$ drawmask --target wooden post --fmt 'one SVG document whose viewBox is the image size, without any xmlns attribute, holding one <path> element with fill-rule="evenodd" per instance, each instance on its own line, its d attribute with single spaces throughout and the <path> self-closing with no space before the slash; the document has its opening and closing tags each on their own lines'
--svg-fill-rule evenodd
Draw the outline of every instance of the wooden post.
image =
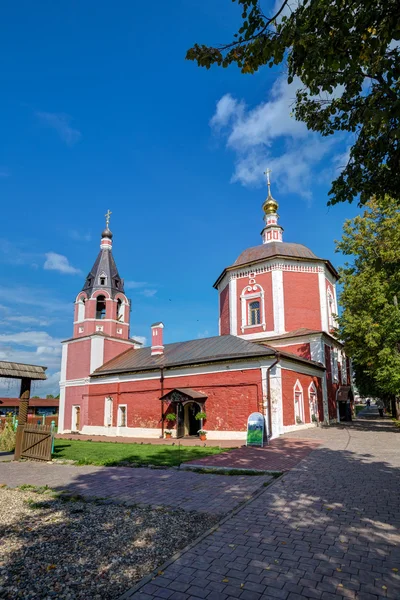
<svg viewBox="0 0 400 600">
<path fill-rule="evenodd" d="M 22 378 L 21 381 L 20 395 L 19 397 L 20 401 L 18 417 L 18 423 L 16 437 L 16 444 L 15 449 L 14 460 L 19 460 L 21 455 L 22 449 L 22 445 L 23 431 L 27 421 L 28 410 L 30 394 L 31 384 L 31 379 L 26 378 Z"/>
</svg>

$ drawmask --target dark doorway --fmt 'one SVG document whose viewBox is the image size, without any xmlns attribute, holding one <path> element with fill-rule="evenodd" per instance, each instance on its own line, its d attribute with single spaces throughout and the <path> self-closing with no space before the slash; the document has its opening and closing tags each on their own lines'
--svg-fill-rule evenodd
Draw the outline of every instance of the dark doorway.
<svg viewBox="0 0 400 600">
<path fill-rule="evenodd" d="M 192 402 L 185 404 L 184 410 L 185 416 L 185 436 L 192 436 L 197 435 L 199 430 L 201 426 L 199 422 L 195 417 L 200 410 L 199 404 Z"/>
</svg>

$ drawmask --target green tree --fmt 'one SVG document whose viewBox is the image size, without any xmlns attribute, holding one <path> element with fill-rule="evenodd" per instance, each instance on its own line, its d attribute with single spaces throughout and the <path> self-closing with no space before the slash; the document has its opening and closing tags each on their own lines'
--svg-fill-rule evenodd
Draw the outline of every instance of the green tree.
<svg viewBox="0 0 400 600">
<path fill-rule="evenodd" d="M 363 214 L 345 222 L 343 236 L 336 249 L 351 259 L 339 271 L 341 283 L 343 287 L 340 300 L 343 310 L 339 318 L 339 336 L 344 342 L 346 351 L 353 359 L 357 386 L 364 395 L 376 395 L 391 399 L 400 394 L 400 272 L 400 212 L 395 206 L 391 198 L 387 196 L 381 202 L 374 198 L 368 202 Z"/>
<path fill-rule="evenodd" d="M 46 397 L 46 399 L 54 399 L 54 395 L 50 394 L 47 394 Z"/>
<path fill-rule="evenodd" d="M 235 64 L 245 73 L 252 74 L 264 65 L 271 66 L 286 63 L 288 84 L 295 80 L 299 83 L 294 110 L 296 119 L 304 121 L 309 129 L 327 136 L 339 131 L 351 132 L 353 141 L 348 162 L 332 185 L 329 204 L 357 199 L 363 205 L 374 195 L 382 199 L 387 193 L 399 203 L 400 197 L 400 54 L 397 42 L 400 38 L 400 15 L 398 0 L 302 0 L 294 8 L 288 0 L 283 0 L 279 9 L 272 16 L 266 16 L 257 0 L 232 0 L 240 6 L 243 20 L 240 28 L 229 43 L 216 47 L 196 44 L 187 52 L 186 59 L 197 61 L 198 65 L 208 68 L 214 64 L 224 67 Z"/>
</svg>

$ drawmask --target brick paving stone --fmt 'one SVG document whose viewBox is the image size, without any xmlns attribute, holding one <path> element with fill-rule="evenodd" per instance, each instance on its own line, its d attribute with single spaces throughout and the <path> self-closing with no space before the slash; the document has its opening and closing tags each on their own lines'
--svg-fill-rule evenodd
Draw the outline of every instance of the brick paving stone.
<svg viewBox="0 0 400 600">
<path fill-rule="evenodd" d="M 155 506 L 163 506 L 210 513 L 222 515 L 232 510 L 258 490 L 267 482 L 271 480 L 271 476 L 237 476 L 202 474 L 182 470 L 116 467 L 76 466 L 33 462 L 0 462 L 0 484 L 5 484 L 11 487 L 17 487 L 23 484 L 46 485 L 59 491 L 67 491 L 87 497 L 109 498 L 114 501 Z"/>
<path fill-rule="evenodd" d="M 269 598 L 287 600 L 313 599 L 320 600 L 380 600 L 385 596 L 396 600 L 400 599 L 400 576 L 392 569 L 400 568 L 400 515 L 398 511 L 398 490 L 400 486 L 400 430 L 396 429 L 389 419 L 358 419 L 353 423 L 325 429 L 318 428 L 287 434 L 283 439 L 294 440 L 307 438 L 321 445 L 294 468 L 267 488 L 222 525 L 216 532 L 185 552 L 179 560 L 164 571 L 172 573 L 175 580 L 179 577 L 179 568 L 198 566 L 198 560 L 212 557 L 201 564 L 203 586 L 192 587 L 195 593 L 226 595 L 225 600 L 265 600 Z M 189 588 L 185 593 L 194 598 L 204 597 L 191 592 Z M 227 587 L 211 589 L 213 582 Z M 140 599 L 138 591 L 131 598 Z"/>
</svg>

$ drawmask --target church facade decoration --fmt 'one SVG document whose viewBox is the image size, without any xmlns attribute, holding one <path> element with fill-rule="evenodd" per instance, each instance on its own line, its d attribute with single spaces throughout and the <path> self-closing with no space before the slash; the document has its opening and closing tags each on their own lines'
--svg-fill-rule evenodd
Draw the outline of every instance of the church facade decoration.
<svg viewBox="0 0 400 600">
<path fill-rule="evenodd" d="M 351 379 L 351 365 L 334 333 L 337 310 L 336 283 L 339 276 L 330 262 L 320 258 L 303 245 L 283 242 L 283 228 L 279 225 L 278 204 L 272 196 L 269 175 L 267 171 L 268 195 L 263 205 L 264 219 L 261 245 L 246 249 L 231 266 L 225 268 L 214 285 L 219 297 L 219 337 L 163 345 L 163 323 L 158 322 L 151 326 L 151 347 L 145 347 L 130 337 L 130 305 L 112 253 L 113 236 L 109 228 L 110 210 L 106 216 L 106 227 L 101 236 L 100 251 L 75 301 L 73 336 L 63 343 L 60 389 L 60 410 L 59 431 L 116 436 L 159 437 L 172 423 L 164 418 L 174 410 L 178 421 L 172 427 L 175 435 L 194 435 L 197 424 L 193 417 L 201 406 L 207 417 L 201 425 L 207 429 L 209 439 L 246 439 L 247 417 L 258 411 L 265 416 L 267 435 L 272 438 L 288 431 L 336 422 L 347 412 L 339 404 L 350 401 Z"/>
</svg>

